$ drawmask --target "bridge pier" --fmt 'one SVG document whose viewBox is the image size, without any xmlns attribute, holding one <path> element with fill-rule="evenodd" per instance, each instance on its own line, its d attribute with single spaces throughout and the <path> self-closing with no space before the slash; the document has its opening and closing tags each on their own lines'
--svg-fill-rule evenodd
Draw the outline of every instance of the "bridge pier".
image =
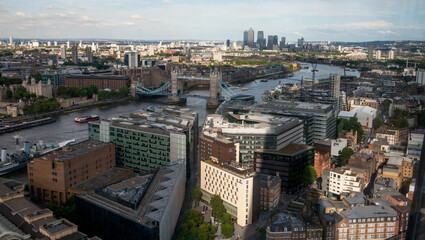
<svg viewBox="0 0 425 240">
<path fill-rule="evenodd" d="M 168 97 L 168 104 L 172 105 L 176 105 L 184 103 L 186 103 L 186 99 L 182 99 L 180 96 L 183 92 L 183 86 L 182 81 L 178 81 L 178 75 L 181 75 L 182 73 L 178 66 L 174 68 L 173 68 L 171 72 L 171 93 Z"/>
<path fill-rule="evenodd" d="M 136 98 L 136 90 L 134 82 L 132 85 L 131 83 L 130 92 L 131 96 L 134 98 Z"/>
<path fill-rule="evenodd" d="M 216 68 L 215 69 L 210 71 L 210 96 L 207 100 L 206 105 L 207 108 L 217 108 L 221 103 L 219 99 L 222 93 L 221 94 L 221 89 L 218 85 L 219 82 L 221 85 L 222 79 L 222 71 Z"/>
</svg>

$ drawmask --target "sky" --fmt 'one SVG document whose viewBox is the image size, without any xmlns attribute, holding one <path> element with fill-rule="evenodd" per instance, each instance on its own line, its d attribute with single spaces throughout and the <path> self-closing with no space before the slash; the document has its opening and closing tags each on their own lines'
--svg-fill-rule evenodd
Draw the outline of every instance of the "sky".
<svg viewBox="0 0 425 240">
<path fill-rule="evenodd" d="M 114 0 L 0 0 L 0 38 L 7 38 L 11 35 L 15 38 L 42 39 L 92 38 L 107 39 L 152 40 L 227 40 L 238 41 L 243 39 L 243 31 L 253 27 L 256 39 L 258 30 L 263 30 L 265 35 L 276 35 L 286 37 L 287 41 L 295 41 L 302 36 L 307 41 L 363 41 L 386 40 L 425 40 L 425 0 L 282 0 L 276 1 L 260 0 Z"/>
</svg>

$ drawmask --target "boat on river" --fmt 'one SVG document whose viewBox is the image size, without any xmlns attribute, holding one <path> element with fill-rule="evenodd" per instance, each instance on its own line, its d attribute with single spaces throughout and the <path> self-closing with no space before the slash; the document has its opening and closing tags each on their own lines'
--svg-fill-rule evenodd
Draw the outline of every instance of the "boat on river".
<svg viewBox="0 0 425 240">
<path fill-rule="evenodd" d="M 75 122 L 83 123 L 87 123 L 87 122 L 99 120 L 101 118 L 97 115 L 92 115 L 90 116 L 86 116 L 73 119 L 75 120 Z"/>
</svg>

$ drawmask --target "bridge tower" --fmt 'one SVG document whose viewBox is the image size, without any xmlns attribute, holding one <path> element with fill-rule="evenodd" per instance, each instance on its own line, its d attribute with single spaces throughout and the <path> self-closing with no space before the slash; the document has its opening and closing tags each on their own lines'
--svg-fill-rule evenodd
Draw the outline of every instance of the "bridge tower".
<svg viewBox="0 0 425 240">
<path fill-rule="evenodd" d="M 132 83 L 130 89 L 130 93 L 133 98 L 136 98 L 136 90 L 135 85 L 136 84 Z"/>
<path fill-rule="evenodd" d="M 217 68 L 213 69 L 215 70 L 210 69 L 210 96 L 207 100 L 206 107 L 209 108 L 215 108 L 219 106 L 220 105 L 220 101 L 219 100 L 221 97 L 222 92 L 220 87 L 218 83 L 222 84 L 222 71 Z"/>
<path fill-rule="evenodd" d="M 174 105 L 177 104 L 183 103 L 187 100 L 180 97 L 183 93 L 183 82 L 178 80 L 178 75 L 181 75 L 182 72 L 178 66 L 174 68 L 173 68 L 171 72 L 171 92 L 168 97 L 168 104 Z"/>
</svg>

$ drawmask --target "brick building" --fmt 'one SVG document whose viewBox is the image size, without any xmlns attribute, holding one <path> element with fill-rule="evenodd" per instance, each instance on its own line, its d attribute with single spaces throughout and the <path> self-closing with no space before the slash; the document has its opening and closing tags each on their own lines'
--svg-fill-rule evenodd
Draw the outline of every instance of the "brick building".
<svg viewBox="0 0 425 240">
<path fill-rule="evenodd" d="M 130 87 L 130 76 L 110 75 L 70 75 L 65 78 L 65 87 L 87 87 L 91 85 L 94 85 L 100 89 L 105 89 L 118 90 L 123 87 Z"/>
<path fill-rule="evenodd" d="M 280 198 L 281 194 L 281 181 L 279 177 L 278 176 L 274 176 L 262 174 L 260 176 L 260 190 L 261 194 L 260 201 L 260 209 L 263 210 L 268 211 L 274 209 L 279 203 Z"/>
<path fill-rule="evenodd" d="M 214 133 L 209 134 L 208 132 L 204 131 L 200 136 L 199 151 L 200 161 L 204 161 L 208 160 L 211 156 L 218 159 L 219 161 L 226 162 L 234 161 L 237 157 L 235 144 L 231 138 L 227 138 L 221 135 Z"/>
<path fill-rule="evenodd" d="M 37 200 L 44 203 L 51 202 L 57 204 L 64 204 L 67 198 L 71 196 L 70 188 L 82 182 L 98 175 L 114 167 L 115 167 L 115 147 L 113 143 L 106 143 L 88 140 L 62 148 L 36 158 L 27 164 L 28 174 L 28 182 L 30 194 Z"/>
</svg>

